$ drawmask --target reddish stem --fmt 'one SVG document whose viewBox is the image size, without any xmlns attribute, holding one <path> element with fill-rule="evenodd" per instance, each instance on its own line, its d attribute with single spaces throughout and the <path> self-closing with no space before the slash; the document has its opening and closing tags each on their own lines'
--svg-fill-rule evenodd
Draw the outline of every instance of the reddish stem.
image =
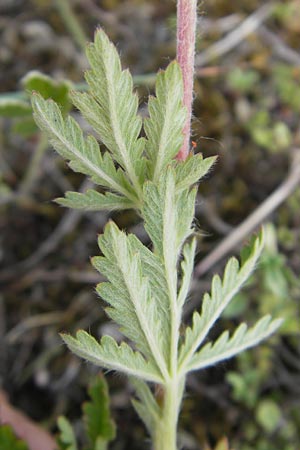
<svg viewBox="0 0 300 450">
<path fill-rule="evenodd" d="M 195 40 L 196 30 L 197 8 L 197 0 L 177 0 L 177 59 L 181 67 L 183 76 L 184 90 L 184 95 L 183 102 L 187 109 L 187 119 L 183 130 L 184 138 L 184 142 L 177 156 L 177 160 L 185 160 L 189 153 L 189 145 L 191 129 L 192 104 L 193 100 L 193 87 L 194 65 Z"/>
</svg>

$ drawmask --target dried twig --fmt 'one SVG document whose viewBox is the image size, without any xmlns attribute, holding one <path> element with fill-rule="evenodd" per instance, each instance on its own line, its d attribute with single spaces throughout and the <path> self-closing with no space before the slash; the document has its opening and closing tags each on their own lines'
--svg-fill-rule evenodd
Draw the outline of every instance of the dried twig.
<svg viewBox="0 0 300 450">
<path fill-rule="evenodd" d="M 46 257 L 50 253 L 54 251 L 62 240 L 65 235 L 75 228 L 78 222 L 83 215 L 85 211 L 71 210 L 66 212 L 60 222 L 52 233 L 40 246 L 37 250 L 26 259 L 4 270 L 0 274 L 0 282 L 8 281 L 21 273 L 25 272 L 33 267 Z M 81 186 L 80 191 L 84 191 L 90 187 L 92 182 L 85 180 Z"/>
<path fill-rule="evenodd" d="M 227 53 L 240 44 L 248 35 L 252 33 L 259 28 L 264 21 L 269 18 L 273 11 L 275 3 L 271 2 L 264 5 L 258 9 L 252 14 L 245 19 L 238 27 L 229 33 L 223 38 L 218 41 L 202 52 L 197 55 L 195 60 L 196 64 L 196 67 L 200 67 L 208 63 L 213 59 L 221 56 Z"/>
<path fill-rule="evenodd" d="M 271 46 L 275 54 L 285 61 L 290 64 L 300 65 L 300 54 L 282 41 L 279 36 L 272 32 L 265 26 L 261 26 L 259 30 L 258 29 L 258 33 L 265 41 L 265 42 Z"/>
<path fill-rule="evenodd" d="M 270 214 L 276 210 L 280 204 L 288 198 L 298 186 L 300 181 L 300 148 L 294 151 L 292 160 L 291 169 L 285 180 L 281 184 L 261 205 L 227 236 L 223 239 L 217 247 L 196 266 L 195 271 L 195 275 L 199 277 L 210 270 L 213 266 L 225 256 L 233 249 L 254 230 L 266 220 Z"/>
</svg>

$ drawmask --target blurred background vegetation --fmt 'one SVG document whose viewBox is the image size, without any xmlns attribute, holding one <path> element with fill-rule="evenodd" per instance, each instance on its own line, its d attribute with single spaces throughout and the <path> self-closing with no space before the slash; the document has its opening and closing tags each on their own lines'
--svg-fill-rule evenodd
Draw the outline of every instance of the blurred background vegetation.
<svg viewBox="0 0 300 450">
<path fill-rule="evenodd" d="M 140 114 L 147 114 L 144 103 L 153 89 L 156 71 L 166 66 L 176 55 L 176 3 L 172 0 L 5 0 L 0 2 L 0 262 L 0 382 L 13 404 L 55 433 L 57 416 L 65 414 L 81 438 L 80 408 L 87 395 L 87 385 L 98 369 L 84 363 L 67 351 L 57 334 L 61 331 L 73 332 L 79 328 L 89 329 L 96 336 L 106 333 L 119 337 L 118 330 L 107 320 L 93 289 L 100 276 L 91 268 L 89 257 L 98 254 L 96 238 L 110 216 L 122 227 L 137 234 L 145 243 L 148 239 L 136 216 L 131 211 L 119 213 L 88 213 L 64 210 L 51 201 L 68 190 L 84 189 L 89 185 L 83 177 L 70 171 L 62 159 L 55 154 L 32 120 L 29 94 L 33 89 L 58 101 L 66 114 L 70 109 L 68 89 L 84 89 L 83 72 L 87 67 L 83 48 L 98 26 L 103 27 L 120 51 L 124 67 L 131 68 L 141 100 Z M 300 132 L 300 1 L 226 0 L 199 1 L 193 133 L 194 148 L 205 156 L 218 155 L 218 161 L 210 175 L 200 185 L 196 224 L 199 231 L 198 271 L 193 284 L 187 318 L 192 307 L 199 307 L 213 273 L 222 271 L 225 259 L 221 251 L 204 269 L 201 262 L 225 237 L 237 235 L 243 222 L 289 177 L 299 158 Z M 180 422 L 181 438 L 187 450 L 296 450 L 300 448 L 300 192 L 297 177 L 291 189 L 283 196 L 281 205 L 272 208 L 252 228 L 266 221 L 267 243 L 261 262 L 251 280 L 226 313 L 218 328 L 230 327 L 243 320 L 250 322 L 266 312 L 286 318 L 279 334 L 264 344 L 223 365 L 191 376 Z M 131 389 L 126 380 L 112 374 L 107 374 L 118 433 L 110 448 L 114 450 L 148 448 L 145 431 L 130 406 Z M 248 238 L 242 235 L 231 244 L 230 253 L 236 253 Z M 88 133 L 90 129 L 73 109 L 72 113 Z"/>
</svg>

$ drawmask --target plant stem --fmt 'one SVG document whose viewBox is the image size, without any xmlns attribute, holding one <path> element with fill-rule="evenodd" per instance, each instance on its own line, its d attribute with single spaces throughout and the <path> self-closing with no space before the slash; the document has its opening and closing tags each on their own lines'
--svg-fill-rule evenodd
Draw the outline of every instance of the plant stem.
<svg viewBox="0 0 300 450">
<path fill-rule="evenodd" d="M 45 133 L 40 133 L 38 145 L 34 151 L 32 158 L 23 179 L 20 184 L 19 189 L 18 188 L 20 197 L 25 197 L 29 195 L 36 181 L 40 174 L 40 165 L 44 155 L 48 147 L 48 139 Z"/>
<path fill-rule="evenodd" d="M 157 426 L 153 442 L 154 446 L 154 450 L 177 450 L 177 425 L 180 408 L 184 389 L 185 379 L 178 379 L 177 377 L 172 379 L 169 383 L 164 386 L 164 403 L 162 409 L 162 414 L 161 419 Z"/>
<path fill-rule="evenodd" d="M 170 274 L 175 268 L 171 271 L 167 269 L 167 277 L 171 304 L 170 313 L 170 317 L 172 329 L 171 333 L 170 364 L 170 378 L 163 387 L 164 391 L 164 395 L 160 418 L 156 425 L 153 442 L 154 446 L 154 450 L 177 450 L 177 426 L 180 409 L 185 383 L 185 377 L 178 379 L 178 347 L 179 325 L 180 320 L 177 302 L 176 287 L 173 293 L 173 281 Z M 191 123 L 193 92 L 194 57 L 197 11 L 197 0 L 177 0 L 177 59 L 183 73 L 184 95 L 183 102 L 187 109 L 187 116 L 185 125 L 183 130 L 184 138 L 184 142 L 177 156 L 177 160 L 185 160 L 189 153 L 189 146 Z"/>
<path fill-rule="evenodd" d="M 191 128 L 192 105 L 193 97 L 194 58 L 197 12 L 197 0 L 177 0 L 177 59 L 182 69 L 184 88 L 184 104 L 187 109 L 187 117 L 185 126 L 183 131 L 184 137 L 184 142 L 177 156 L 177 160 L 185 160 L 189 153 L 189 144 Z"/>
<path fill-rule="evenodd" d="M 55 0 L 55 4 L 58 11 L 66 27 L 70 33 L 73 37 L 75 41 L 80 48 L 85 51 L 86 45 L 88 39 L 82 27 L 80 22 L 74 12 L 70 3 L 70 0 Z"/>
</svg>

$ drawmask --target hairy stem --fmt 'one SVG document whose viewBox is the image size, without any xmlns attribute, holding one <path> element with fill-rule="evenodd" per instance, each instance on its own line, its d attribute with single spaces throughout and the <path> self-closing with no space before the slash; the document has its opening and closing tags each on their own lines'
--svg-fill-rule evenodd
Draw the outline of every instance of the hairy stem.
<svg viewBox="0 0 300 450">
<path fill-rule="evenodd" d="M 177 423 L 184 389 L 185 379 L 174 377 L 169 383 L 164 386 L 164 401 L 162 409 L 162 415 L 157 425 L 153 443 L 153 450 L 177 450 Z"/>
<path fill-rule="evenodd" d="M 181 378 L 178 377 L 178 344 L 180 317 L 177 302 L 176 287 L 173 293 L 173 288 L 172 277 L 167 276 L 170 298 L 171 341 L 170 356 L 170 371 L 171 379 L 164 386 L 164 396 L 161 416 L 159 422 L 156 423 L 156 427 L 154 435 L 153 450 L 177 450 L 177 426 L 185 383 L 185 377 Z M 193 94 L 194 58 L 197 10 L 197 0 L 177 0 L 177 59 L 182 69 L 184 88 L 184 95 L 183 102 L 187 109 L 187 116 L 185 125 L 183 130 L 184 138 L 184 142 L 177 156 L 177 160 L 185 160 L 189 153 L 189 143 L 190 137 Z M 167 269 L 167 275 L 171 273 Z"/>
<path fill-rule="evenodd" d="M 187 109 L 187 117 L 185 126 L 183 131 L 184 135 L 184 142 L 177 156 L 177 160 L 185 160 L 189 153 L 189 144 L 191 128 L 192 105 L 193 97 L 193 86 L 194 64 L 195 41 L 197 12 L 197 0 L 178 0 L 177 5 L 177 59 L 182 69 L 184 88 L 184 104 Z"/>
</svg>

